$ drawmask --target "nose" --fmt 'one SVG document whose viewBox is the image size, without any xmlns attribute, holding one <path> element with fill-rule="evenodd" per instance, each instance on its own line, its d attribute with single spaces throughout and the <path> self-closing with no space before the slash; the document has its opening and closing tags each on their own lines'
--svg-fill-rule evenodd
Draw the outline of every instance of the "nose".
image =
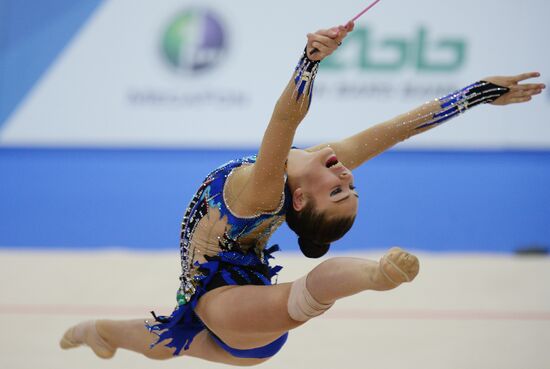
<svg viewBox="0 0 550 369">
<path fill-rule="evenodd" d="M 339 174 L 339 178 L 343 180 L 348 179 L 351 175 L 351 173 L 347 171 L 345 171 Z"/>
</svg>

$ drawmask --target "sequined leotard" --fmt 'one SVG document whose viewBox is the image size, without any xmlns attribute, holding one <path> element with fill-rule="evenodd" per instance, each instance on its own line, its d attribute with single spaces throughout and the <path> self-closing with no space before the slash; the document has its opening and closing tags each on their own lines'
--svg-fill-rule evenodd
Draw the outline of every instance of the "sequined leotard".
<svg viewBox="0 0 550 369">
<path fill-rule="evenodd" d="M 254 164 L 257 156 L 251 156 L 229 162 L 216 169 L 207 176 L 192 199 L 185 213 L 182 224 L 180 247 L 182 268 L 181 285 L 177 294 L 178 305 L 170 317 L 156 317 L 158 324 L 148 326 L 151 331 L 160 333 L 158 343 L 167 339 L 173 339 L 167 346 L 176 348 L 176 355 L 183 349 L 188 349 L 195 335 L 207 328 L 194 312 L 198 299 L 207 292 L 217 287 L 229 285 L 271 285 L 271 280 L 281 268 L 269 266 L 270 253 L 278 250 L 277 245 L 266 250 L 265 246 L 271 234 L 282 224 L 289 200 L 286 189 L 281 195 L 281 200 L 278 208 L 271 212 L 245 217 L 240 217 L 232 212 L 226 200 L 226 184 L 234 172 L 241 167 Z"/>
</svg>

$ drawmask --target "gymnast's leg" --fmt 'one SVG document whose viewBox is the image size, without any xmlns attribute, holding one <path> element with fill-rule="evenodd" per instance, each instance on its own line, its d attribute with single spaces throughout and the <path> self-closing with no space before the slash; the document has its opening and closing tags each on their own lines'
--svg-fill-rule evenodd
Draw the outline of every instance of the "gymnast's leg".
<svg viewBox="0 0 550 369">
<path fill-rule="evenodd" d="M 247 349 L 261 347 L 272 342 L 289 330 L 299 326 L 309 319 L 324 312 L 338 299 L 366 290 L 387 290 L 414 279 L 419 269 L 418 260 L 413 256 L 400 249 L 391 249 L 379 262 L 355 258 L 332 258 L 322 263 L 311 271 L 307 276 L 291 284 L 287 283 L 274 286 L 229 286 L 216 289 L 203 296 L 199 301 L 196 311 L 203 321 L 227 344 L 238 349 Z M 61 347 L 67 349 L 87 344 L 100 358 L 111 358 L 119 347 L 145 355 L 150 358 L 162 360 L 172 358 L 174 350 L 159 344 L 151 349 L 149 345 L 156 340 L 157 336 L 145 329 L 144 320 L 129 320 L 123 321 L 100 320 L 80 323 L 67 331 L 61 341 Z M 217 345 L 206 330 L 196 336 L 189 350 L 182 351 L 182 355 L 200 358 L 211 361 L 242 366 L 255 365 L 268 359 L 244 359 L 233 357 Z"/>
<path fill-rule="evenodd" d="M 228 286 L 211 291 L 201 298 L 196 310 L 201 319 L 212 330 L 228 345 L 238 349 L 248 349 L 262 346 L 270 343 L 286 332 L 301 325 L 311 318 L 321 314 L 332 306 L 336 300 L 367 290 L 382 291 L 392 289 L 403 283 L 412 281 L 419 272 L 418 258 L 398 248 L 393 248 L 378 262 L 363 259 L 342 257 L 329 259 L 317 266 L 305 277 L 294 282 L 270 286 Z"/>
<path fill-rule="evenodd" d="M 84 345 L 89 346 L 99 357 L 107 359 L 113 357 L 118 347 L 139 353 L 149 358 L 157 360 L 164 360 L 174 358 L 174 349 L 159 344 L 150 349 L 150 344 L 159 338 L 145 327 L 145 320 L 136 319 L 134 320 L 100 320 L 83 322 L 69 329 L 60 342 L 61 348 L 68 349 Z M 209 333 L 205 330 L 198 334 L 194 339 L 189 349 L 181 352 L 181 356 L 189 356 L 203 359 L 214 362 L 243 366 L 256 365 L 267 359 L 243 359 L 232 356 L 216 344 Z"/>
</svg>

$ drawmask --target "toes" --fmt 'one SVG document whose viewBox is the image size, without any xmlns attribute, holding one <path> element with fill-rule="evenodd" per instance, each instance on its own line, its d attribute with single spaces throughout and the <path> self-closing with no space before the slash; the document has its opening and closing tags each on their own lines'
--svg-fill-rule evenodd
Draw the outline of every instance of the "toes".
<svg viewBox="0 0 550 369">
<path fill-rule="evenodd" d="M 395 270 L 397 274 L 402 276 L 401 282 L 409 282 L 413 280 L 417 275 L 419 271 L 419 262 L 417 257 L 409 253 L 398 247 L 394 247 L 388 251 L 384 258 Z M 387 267 L 384 269 L 388 270 Z"/>
<path fill-rule="evenodd" d="M 419 261 L 417 257 L 411 254 L 407 254 L 408 256 L 404 265 L 403 268 L 409 277 L 410 281 L 414 280 L 417 275 L 418 275 L 419 271 Z"/>
<path fill-rule="evenodd" d="M 398 254 L 405 252 L 402 248 L 397 247 L 393 247 L 385 254 L 389 255 L 393 255 Z"/>
<path fill-rule="evenodd" d="M 68 349 L 76 347 L 80 345 L 80 343 L 74 341 L 72 333 L 73 328 L 70 328 L 69 330 L 65 332 L 59 343 L 60 347 L 65 350 Z"/>
<path fill-rule="evenodd" d="M 419 262 L 417 257 L 408 253 L 404 253 L 406 254 L 401 255 L 398 263 L 396 264 L 408 275 L 408 281 L 412 281 L 417 275 L 419 271 Z"/>
</svg>

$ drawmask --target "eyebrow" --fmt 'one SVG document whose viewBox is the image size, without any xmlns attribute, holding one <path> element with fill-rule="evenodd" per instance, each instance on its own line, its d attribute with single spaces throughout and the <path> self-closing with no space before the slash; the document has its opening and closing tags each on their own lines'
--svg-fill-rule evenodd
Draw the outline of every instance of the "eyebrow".
<svg viewBox="0 0 550 369">
<path fill-rule="evenodd" d="M 348 199 L 351 195 L 349 195 L 337 201 L 335 201 L 335 203 L 339 203 L 344 201 Z"/>
<path fill-rule="evenodd" d="M 334 202 L 336 203 L 340 203 L 348 199 L 351 195 L 349 195 L 337 201 Z M 355 194 L 352 194 L 356 197 L 359 198 L 359 195 Z"/>
</svg>

